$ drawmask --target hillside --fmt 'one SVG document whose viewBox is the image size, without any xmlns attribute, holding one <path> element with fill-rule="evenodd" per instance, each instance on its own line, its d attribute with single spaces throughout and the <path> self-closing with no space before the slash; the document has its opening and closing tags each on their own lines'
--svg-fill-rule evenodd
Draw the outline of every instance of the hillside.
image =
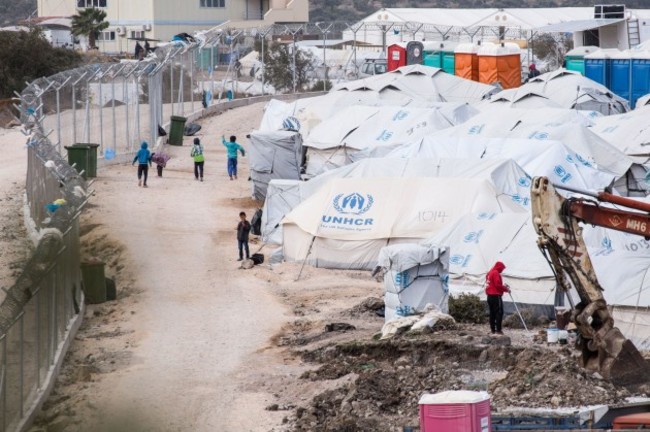
<svg viewBox="0 0 650 432">
<path fill-rule="evenodd" d="M 329 0 L 310 0 L 310 20 L 315 21 L 336 21 L 355 22 L 383 7 L 389 8 L 410 7 L 471 8 L 541 7 L 576 6 L 592 6 L 596 4 L 608 3 L 591 0 L 459 0 Z M 650 0 L 624 0 L 610 3 L 623 4 L 633 8 L 650 8 Z"/>
<path fill-rule="evenodd" d="M 37 0 L 0 0 L 0 26 L 4 26 L 16 24 L 19 21 L 24 20 L 29 17 L 29 15 L 35 11 L 37 7 Z"/>
</svg>

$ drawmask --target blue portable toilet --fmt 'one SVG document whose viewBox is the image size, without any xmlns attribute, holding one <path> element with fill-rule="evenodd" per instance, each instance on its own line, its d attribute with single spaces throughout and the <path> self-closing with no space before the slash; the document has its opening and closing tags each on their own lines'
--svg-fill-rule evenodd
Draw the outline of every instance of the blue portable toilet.
<svg viewBox="0 0 650 432">
<path fill-rule="evenodd" d="M 632 108 L 634 108 L 638 99 L 643 96 L 650 93 L 650 51 L 633 50 L 631 53 L 631 98 L 630 103 Z"/>
<path fill-rule="evenodd" d="M 622 51 L 611 55 L 609 62 L 609 84 L 608 88 L 614 93 L 620 97 L 629 101 L 630 101 L 631 79 L 631 54 L 627 51 Z"/>
<path fill-rule="evenodd" d="M 617 50 L 607 50 L 601 49 L 593 53 L 585 56 L 585 76 L 590 79 L 609 88 L 610 78 L 608 69 L 612 51 L 616 52 Z"/>
<path fill-rule="evenodd" d="M 573 49 L 568 52 L 565 57 L 565 67 L 567 70 L 574 71 L 578 72 L 584 76 L 585 74 L 585 61 L 584 57 L 589 54 L 593 53 L 599 49 L 598 47 L 594 46 L 581 46 Z"/>
</svg>

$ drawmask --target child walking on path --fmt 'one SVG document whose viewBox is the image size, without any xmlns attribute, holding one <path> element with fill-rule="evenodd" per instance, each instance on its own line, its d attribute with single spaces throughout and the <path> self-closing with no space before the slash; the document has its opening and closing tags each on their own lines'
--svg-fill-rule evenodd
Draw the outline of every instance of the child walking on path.
<svg viewBox="0 0 650 432">
<path fill-rule="evenodd" d="M 132 162 L 133 166 L 137 160 L 138 164 L 138 169 L 137 173 L 138 181 L 138 186 L 147 187 L 148 171 L 149 166 L 152 164 L 150 151 L 148 149 L 148 143 L 144 141 L 141 145 L 141 149 L 137 153 L 135 157 Z M 144 184 L 142 184 L 142 177 L 144 177 Z"/>
<path fill-rule="evenodd" d="M 251 228 L 250 223 L 246 220 L 246 216 L 245 212 L 240 212 L 240 221 L 237 227 L 237 235 L 238 245 L 239 257 L 238 261 L 242 261 L 244 256 L 243 252 L 245 251 L 246 260 L 250 258 L 248 240 L 249 242 L 249 235 Z"/>
<path fill-rule="evenodd" d="M 228 156 L 228 162 L 227 167 L 228 173 L 230 180 L 237 179 L 237 164 L 238 162 L 237 157 L 237 153 L 239 150 L 244 158 L 245 154 L 245 151 L 243 147 L 236 142 L 236 136 L 231 136 L 229 142 L 225 140 L 225 138 L 222 134 L 222 144 L 227 148 Z"/>
<path fill-rule="evenodd" d="M 204 160 L 203 147 L 200 142 L 200 138 L 194 138 L 194 143 L 193 147 L 191 151 L 191 155 L 194 161 L 194 170 L 195 180 L 203 181 L 204 165 Z"/>
</svg>

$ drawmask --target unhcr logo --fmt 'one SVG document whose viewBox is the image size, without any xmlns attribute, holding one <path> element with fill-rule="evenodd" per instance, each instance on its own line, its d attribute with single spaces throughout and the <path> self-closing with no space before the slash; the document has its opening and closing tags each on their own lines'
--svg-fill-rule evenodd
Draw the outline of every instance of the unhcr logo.
<svg viewBox="0 0 650 432">
<path fill-rule="evenodd" d="M 531 181 L 529 177 L 521 177 L 520 179 L 519 177 L 518 184 L 519 186 L 527 188 L 531 186 Z"/>
<path fill-rule="evenodd" d="M 467 267 L 468 266 L 470 261 L 471 261 L 472 255 L 452 255 L 450 258 L 450 264 L 459 266 L 463 268 Z"/>
<path fill-rule="evenodd" d="M 478 230 L 480 231 L 470 232 L 465 235 L 463 241 L 466 243 L 474 243 L 478 244 L 482 235 L 484 231 L 482 230 Z"/>
<path fill-rule="evenodd" d="M 333 224 L 328 227 L 336 228 L 357 230 L 361 227 L 373 226 L 373 218 L 357 218 L 353 217 L 362 215 L 370 210 L 374 203 L 374 197 L 369 194 L 362 194 L 355 192 L 347 195 L 343 194 L 336 195 L 333 200 L 333 206 L 339 215 L 338 216 L 322 215 L 322 222 L 326 224 Z"/>
<path fill-rule="evenodd" d="M 528 136 L 529 139 L 545 140 L 549 138 L 549 133 L 547 132 L 541 132 L 537 131 Z"/>
<path fill-rule="evenodd" d="M 572 177 L 573 176 L 569 173 L 567 171 L 562 165 L 556 165 L 554 169 L 554 173 L 559 177 L 561 182 L 563 183 L 567 183 Z"/>
<path fill-rule="evenodd" d="M 372 206 L 374 202 L 373 196 L 369 194 L 363 195 L 355 192 L 348 195 L 340 194 L 335 197 L 333 201 L 334 208 L 341 214 L 345 214 L 360 215 L 367 212 Z"/>
</svg>

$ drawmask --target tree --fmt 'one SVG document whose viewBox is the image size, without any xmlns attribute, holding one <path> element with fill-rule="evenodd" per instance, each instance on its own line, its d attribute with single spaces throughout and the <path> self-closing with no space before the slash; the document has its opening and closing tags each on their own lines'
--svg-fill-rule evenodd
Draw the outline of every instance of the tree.
<svg viewBox="0 0 650 432">
<path fill-rule="evenodd" d="M 72 17 L 71 31 L 74 36 L 86 36 L 88 39 L 88 44 L 90 49 L 95 49 L 96 47 L 95 42 L 100 32 L 109 27 L 109 23 L 105 20 L 107 16 L 105 11 L 95 8 L 88 8 L 80 11 Z"/>
<path fill-rule="evenodd" d="M 270 46 L 266 47 L 264 55 L 264 77 L 266 82 L 270 82 L 277 91 L 289 91 L 294 89 L 294 75 L 295 77 L 295 87 L 296 91 L 301 91 L 309 81 L 308 73 L 312 70 L 312 56 L 308 53 L 297 49 L 295 56 L 295 75 L 293 67 L 294 63 L 292 50 L 293 44 L 272 43 Z"/>
<path fill-rule="evenodd" d="M 20 92 L 25 88 L 25 82 L 30 82 L 38 78 L 50 76 L 59 72 L 76 67 L 81 63 L 81 56 L 73 50 L 53 47 L 43 36 L 40 30 L 34 29 L 28 32 L 0 32 L 0 98 L 6 98 L 13 97 L 13 91 Z"/>
<path fill-rule="evenodd" d="M 566 53 L 572 49 L 572 40 L 568 38 L 564 37 L 556 39 L 551 34 L 542 34 L 535 37 L 532 41 L 532 50 L 535 57 L 545 62 L 547 66 L 547 71 L 558 69 L 562 66 Z"/>
</svg>

